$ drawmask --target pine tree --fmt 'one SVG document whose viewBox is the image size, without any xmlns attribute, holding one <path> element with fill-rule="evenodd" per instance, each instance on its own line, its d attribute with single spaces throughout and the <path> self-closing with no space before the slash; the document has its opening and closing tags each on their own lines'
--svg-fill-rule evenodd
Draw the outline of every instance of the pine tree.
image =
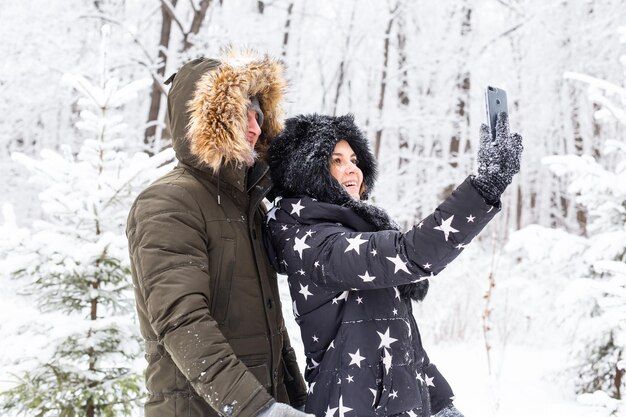
<svg viewBox="0 0 626 417">
<path fill-rule="evenodd" d="M 63 336 L 50 339 L 52 355 L 40 358 L 35 366 L 16 376 L 18 384 L 0 395 L 0 410 L 38 416 L 107 416 L 130 415 L 142 395 L 142 376 L 133 369 L 132 362 L 142 354 L 134 318 L 134 307 L 126 240 L 124 234 L 127 212 L 137 191 L 169 166 L 163 165 L 173 157 L 171 150 L 151 157 L 142 152 L 129 156 L 121 149 L 128 144 L 128 133 L 120 115 L 122 106 L 151 84 L 151 80 L 140 80 L 121 87 L 118 80 L 109 76 L 106 63 L 106 49 L 108 28 L 104 26 L 101 50 L 102 63 L 99 83 L 94 84 L 83 76 L 65 75 L 65 79 L 81 96 L 78 105 L 82 108 L 77 127 L 86 137 L 76 155 L 66 146 L 59 152 L 45 149 L 38 160 L 17 152 L 11 156 L 26 167 L 44 191 L 40 195 L 43 218 L 33 223 L 31 228 L 20 230 L 20 241 L 12 247 L 4 264 L 10 275 L 25 282 L 25 293 L 35 297 L 44 323 L 49 312 L 62 312 L 71 318 L 71 328 L 61 329 Z"/>
</svg>

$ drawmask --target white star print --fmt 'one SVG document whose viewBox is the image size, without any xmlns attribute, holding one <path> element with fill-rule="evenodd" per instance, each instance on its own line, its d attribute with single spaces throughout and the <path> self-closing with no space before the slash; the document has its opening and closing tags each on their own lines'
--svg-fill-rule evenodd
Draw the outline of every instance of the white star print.
<svg viewBox="0 0 626 417">
<path fill-rule="evenodd" d="M 400 299 L 401 299 L 400 294 L 400 293 L 397 287 L 393 287 L 393 288 L 395 292 L 395 298 Z"/>
<path fill-rule="evenodd" d="M 356 299 L 356 300 L 358 304 L 362 304 L 363 302 L 363 301 L 362 297 L 358 296 Z"/>
<path fill-rule="evenodd" d="M 305 275 L 305 271 L 303 269 L 299 269 L 301 270 L 297 271 L 300 275 L 304 276 Z"/>
<path fill-rule="evenodd" d="M 343 396 L 341 396 L 339 400 L 338 408 L 339 412 L 339 417 L 344 417 L 345 414 L 353 409 L 346 406 L 344 406 L 343 401 Z"/>
<path fill-rule="evenodd" d="M 374 249 L 370 252 L 372 255 L 372 256 L 376 256 L 377 255 L 377 251 L 378 250 Z"/>
<path fill-rule="evenodd" d="M 409 273 L 406 262 L 403 262 L 398 253 L 394 258 L 390 257 L 385 258 L 387 259 L 394 264 L 395 268 L 394 269 L 394 273 L 396 273 L 400 270 L 405 271 L 403 272 Z"/>
<path fill-rule="evenodd" d="M 411 410 L 407 411 L 407 413 L 409 416 L 410 417 L 417 417 L 416 413 L 414 412 L 412 411 L 414 410 Z"/>
<path fill-rule="evenodd" d="M 312 382 L 309 387 L 308 390 L 308 394 L 313 393 L 315 384 L 316 384 L 316 382 Z"/>
<path fill-rule="evenodd" d="M 328 345 L 330 346 L 326 349 L 329 350 L 332 348 L 335 348 L 334 344 L 334 340 Z"/>
<path fill-rule="evenodd" d="M 377 395 L 377 390 L 370 388 L 369 389 L 371 393 L 372 393 L 374 397 L 373 399 L 372 406 L 375 404 Z"/>
<path fill-rule="evenodd" d="M 397 315 L 398 313 L 397 309 L 395 307 L 392 311 L 394 315 Z"/>
<path fill-rule="evenodd" d="M 304 238 L 295 238 L 294 251 L 298 252 L 301 259 L 302 259 L 302 252 L 306 249 L 310 248 L 310 246 L 305 243 L 306 236 L 302 237 Z"/>
<path fill-rule="evenodd" d="M 306 286 L 304 286 L 300 283 L 301 290 L 298 292 L 304 296 L 305 300 L 308 300 L 308 296 L 314 295 L 308 290 L 308 285 Z"/>
<path fill-rule="evenodd" d="M 349 291 L 345 291 L 335 298 L 333 298 L 332 304 L 336 304 L 339 302 L 337 301 L 346 300 L 347 302 Z"/>
<path fill-rule="evenodd" d="M 314 267 L 319 267 L 320 265 L 319 261 L 317 261 L 314 263 Z"/>
<path fill-rule="evenodd" d="M 458 230 L 453 228 L 451 224 L 454 218 L 454 215 L 452 215 L 447 219 L 442 221 L 442 225 L 434 227 L 435 230 L 439 230 L 443 232 L 445 237 L 445 241 L 448 241 L 449 234 L 458 232 Z"/>
<path fill-rule="evenodd" d="M 296 204 L 292 204 L 292 210 L 290 213 L 290 214 L 294 214 L 294 213 L 300 216 L 300 211 L 305 207 L 300 204 L 301 202 L 301 200 L 299 200 Z"/>
<path fill-rule="evenodd" d="M 315 233 L 315 231 L 309 230 L 304 234 L 308 237 L 312 237 L 313 233 Z"/>
<path fill-rule="evenodd" d="M 366 358 L 360 355 L 360 349 L 356 349 L 358 350 L 354 353 L 348 353 L 351 358 L 351 361 L 349 365 L 357 365 L 360 369 L 361 365 L 361 362 L 366 359 Z"/>
<path fill-rule="evenodd" d="M 389 330 L 390 332 L 389 326 L 384 334 L 377 331 L 378 334 L 381 339 L 381 340 L 380 344 L 378 348 L 380 349 L 382 347 L 390 348 L 390 344 L 396 341 L 397 341 L 397 339 L 390 337 Z"/>
<path fill-rule="evenodd" d="M 293 304 L 293 313 L 295 318 L 299 317 L 299 313 L 298 313 L 296 301 L 294 299 Z"/>
<path fill-rule="evenodd" d="M 314 342 L 318 342 L 319 340 L 319 338 L 315 335 L 314 334 L 312 338 Z"/>
<path fill-rule="evenodd" d="M 268 213 L 267 216 L 267 221 L 265 222 L 269 223 L 270 220 L 276 220 L 275 214 L 276 216 L 277 207 L 274 206 Z"/>
<path fill-rule="evenodd" d="M 315 360 L 311 359 L 311 361 L 313 365 L 311 367 L 307 367 L 307 369 L 312 370 L 310 369 L 314 369 L 319 366 L 319 362 L 318 364 Z"/>
<path fill-rule="evenodd" d="M 389 397 L 396 399 L 398 395 L 398 392 L 395 390 L 393 390 L 389 395 Z"/>
<path fill-rule="evenodd" d="M 285 231 L 289 228 L 285 225 L 282 225 L 281 228 L 282 231 Z"/>
<path fill-rule="evenodd" d="M 374 276 L 370 276 L 367 270 L 364 275 L 357 275 L 365 282 L 369 282 L 373 281 L 376 277 Z"/>
<path fill-rule="evenodd" d="M 475 218 L 471 213 L 467 218 L 466 216 L 467 222 L 474 222 Z"/>
<path fill-rule="evenodd" d="M 385 368 L 386 374 L 389 374 L 389 371 L 392 365 L 392 356 L 386 349 L 384 350 L 385 354 L 382 361 Z"/>
<path fill-rule="evenodd" d="M 421 229 L 424 223 L 425 222 L 421 221 L 420 222 L 417 226 L 418 229 Z"/>
<path fill-rule="evenodd" d="M 348 376 L 346 379 L 347 382 L 349 383 L 354 382 L 353 376 L 349 375 Z"/>
<path fill-rule="evenodd" d="M 429 263 L 427 263 L 423 265 L 423 268 L 426 269 L 430 269 L 432 265 Z"/>
<path fill-rule="evenodd" d="M 330 406 L 329 405 L 326 411 L 325 417 L 333 417 L 337 409 L 338 408 L 330 408 Z"/>
<path fill-rule="evenodd" d="M 435 387 L 434 383 L 433 382 L 434 377 L 429 377 L 429 376 L 425 374 L 425 381 L 428 387 L 429 386 Z"/>
<path fill-rule="evenodd" d="M 465 245 L 461 244 L 460 242 L 455 248 L 459 249 L 460 250 L 464 249 L 465 247 Z"/>
<path fill-rule="evenodd" d="M 345 249 L 344 253 L 353 250 L 358 254 L 360 254 L 360 245 L 368 241 L 364 239 L 361 239 L 362 234 L 360 234 L 355 237 L 351 239 L 347 238 L 345 239 L 347 240 L 349 244 L 347 248 Z"/>
<path fill-rule="evenodd" d="M 424 381 L 420 373 L 416 372 L 416 380 L 417 380 L 421 383 L 422 383 L 423 385 Z"/>
</svg>

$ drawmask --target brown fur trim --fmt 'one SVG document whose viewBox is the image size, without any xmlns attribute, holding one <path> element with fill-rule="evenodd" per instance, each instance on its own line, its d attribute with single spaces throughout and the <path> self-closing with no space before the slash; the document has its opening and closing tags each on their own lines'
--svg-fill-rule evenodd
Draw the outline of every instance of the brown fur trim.
<svg viewBox="0 0 626 417">
<path fill-rule="evenodd" d="M 190 141 L 191 152 L 200 162 L 216 171 L 224 164 L 245 165 L 253 154 L 246 139 L 247 125 L 247 109 L 250 97 L 257 95 L 264 115 L 261 137 L 257 143 L 257 153 L 264 155 L 269 141 L 283 130 L 284 124 L 282 102 L 286 86 L 283 76 L 284 69 L 282 63 L 267 56 L 260 56 L 253 51 L 236 51 L 231 49 L 220 58 L 221 64 L 214 70 L 203 75 L 197 83 L 194 97 L 188 103 L 190 118 L 188 126 L 187 137 Z"/>
</svg>

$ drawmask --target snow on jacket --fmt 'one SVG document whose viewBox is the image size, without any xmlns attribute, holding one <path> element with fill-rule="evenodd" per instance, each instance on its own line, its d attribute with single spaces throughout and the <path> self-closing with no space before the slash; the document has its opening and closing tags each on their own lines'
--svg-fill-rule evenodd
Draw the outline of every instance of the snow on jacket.
<svg viewBox="0 0 626 417">
<path fill-rule="evenodd" d="M 257 144 L 262 146 L 283 128 L 279 104 L 284 86 L 281 65 L 267 57 L 230 55 L 220 60 L 196 59 L 183 66 L 175 76 L 168 98 L 168 107 L 174 147 L 179 163 L 175 169 L 156 181 L 138 196 L 129 214 L 127 231 L 140 330 L 146 342 L 146 384 L 149 394 L 145 409 L 145 417 L 196 416 L 255 416 L 274 399 L 300 407 L 306 401 L 306 388 L 284 325 L 275 273 L 269 264 L 260 236 L 265 210 L 262 203 L 271 186 L 266 162 L 259 161 L 250 170 L 244 165 L 251 151 L 245 137 L 248 97 L 257 94 L 264 114 L 263 135 Z"/>
<path fill-rule="evenodd" d="M 444 269 L 483 228 L 499 209 L 486 203 L 467 178 L 433 213 L 405 233 L 395 230 L 384 212 L 364 203 L 352 200 L 327 171 L 334 144 L 341 139 L 347 140 L 355 152 L 367 186 L 371 190 L 375 168 L 367 143 L 350 116 L 334 117 L 311 115 L 288 120 L 286 129 L 272 144 L 269 154 L 271 172 L 281 197 L 267 216 L 266 240 L 275 268 L 288 276 L 294 314 L 300 327 L 306 355 L 305 378 L 310 385 L 306 410 L 319 417 L 386 416 L 393 415 L 430 416 L 430 402 L 442 404 L 442 398 L 428 399 L 429 386 L 435 394 L 438 376 L 428 374 L 428 363 L 408 298 L 401 295 L 399 286 L 422 283 Z M 308 170 L 315 174 L 303 176 Z"/>
</svg>

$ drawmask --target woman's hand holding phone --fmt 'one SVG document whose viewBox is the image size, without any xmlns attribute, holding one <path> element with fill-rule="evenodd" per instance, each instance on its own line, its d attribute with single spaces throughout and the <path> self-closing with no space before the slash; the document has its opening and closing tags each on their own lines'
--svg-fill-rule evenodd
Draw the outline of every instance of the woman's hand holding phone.
<svg viewBox="0 0 626 417">
<path fill-rule="evenodd" d="M 489 204 L 497 204 L 502 193 L 511 182 L 514 175 L 519 172 L 521 156 L 523 148 L 522 143 L 522 138 L 518 133 L 510 134 L 509 129 L 508 114 L 504 111 L 496 115 L 495 126 L 495 141 L 490 128 L 485 124 L 481 124 L 480 135 L 480 144 L 478 154 L 478 174 L 472 178 L 472 183 Z"/>
</svg>

